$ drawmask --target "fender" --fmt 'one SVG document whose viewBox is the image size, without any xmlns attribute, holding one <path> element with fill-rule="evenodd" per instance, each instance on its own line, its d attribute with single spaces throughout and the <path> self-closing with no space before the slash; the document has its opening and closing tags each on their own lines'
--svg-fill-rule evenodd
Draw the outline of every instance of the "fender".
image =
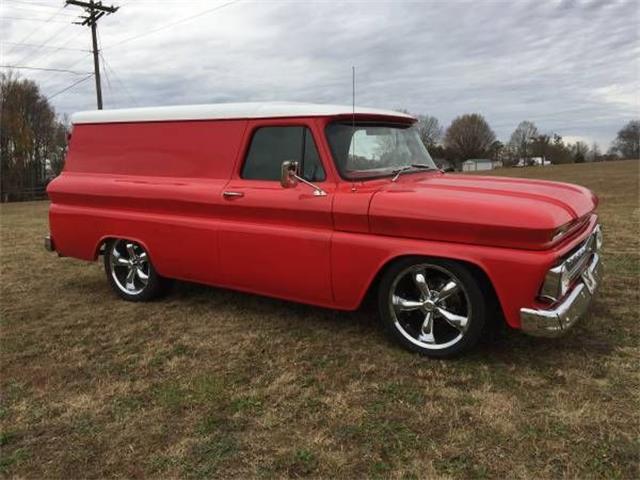
<svg viewBox="0 0 640 480">
<path fill-rule="evenodd" d="M 390 263 L 402 257 L 411 256 L 435 257 L 445 259 L 462 261 L 474 265 L 486 274 L 493 286 L 508 325 L 514 328 L 520 328 L 519 310 L 524 305 L 531 305 L 536 308 L 545 305 L 536 300 L 542 279 L 547 271 L 556 261 L 585 239 L 597 222 L 597 216 L 593 215 L 589 222 L 589 228 L 558 248 L 541 251 L 479 246 L 477 245 L 418 240 L 357 233 L 335 232 L 332 244 L 332 278 L 336 308 L 347 310 L 354 310 L 358 308 L 378 274 Z"/>
</svg>

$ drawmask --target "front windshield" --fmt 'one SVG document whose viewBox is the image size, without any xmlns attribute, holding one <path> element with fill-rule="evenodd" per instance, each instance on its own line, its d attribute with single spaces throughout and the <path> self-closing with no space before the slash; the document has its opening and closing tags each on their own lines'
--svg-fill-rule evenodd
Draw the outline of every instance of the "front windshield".
<svg viewBox="0 0 640 480">
<path fill-rule="evenodd" d="M 377 123 L 359 123 L 341 122 L 329 124 L 326 129 L 326 134 L 337 166 L 342 176 L 349 179 L 361 179 L 392 175 L 400 168 L 415 166 L 417 171 L 421 167 L 433 169 L 437 168 L 420 138 L 416 129 L 410 125 Z"/>
</svg>

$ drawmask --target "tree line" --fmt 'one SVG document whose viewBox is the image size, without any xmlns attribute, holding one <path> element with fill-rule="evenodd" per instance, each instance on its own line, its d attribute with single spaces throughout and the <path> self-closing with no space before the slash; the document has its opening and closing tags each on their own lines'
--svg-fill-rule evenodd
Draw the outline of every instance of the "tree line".
<svg viewBox="0 0 640 480">
<path fill-rule="evenodd" d="M 446 130 L 441 126 L 437 118 L 427 115 L 415 115 L 418 120 L 417 126 L 421 139 L 433 157 L 439 160 L 445 160 L 457 169 L 461 169 L 461 164 L 468 159 L 489 159 L 502 162 L 504 166 L 531 165 L 536 158 L 552 164 L 577 163 L 589 161 L 603 161 L 623 158 L 634 159 L 640 158 L 640 120 L 632 120 L 622 127 L 607 153 L 603 155 L 597 143 L 589 145 L 582 141 L 568 143 L 557 133 L 541 133 L 532 121 L 522 121 L 515 129 L 507 143 L 499 141 L 489 124 L 481 114 L 474 113 L 462 115 L 454 119 Z"/>
<path fill-rule="evenodd" d="M 40 91 L 36 83 L 30 80 L 18 78 L 11 73 L 1 73 L 0 78 L 0 202 L 45 197 L 44 189 L 49 180 L 59 174 L 63 164 L 67 141 L 68 123 L 65 118 L 59 118 L 47 99 Z"/>
</svg>

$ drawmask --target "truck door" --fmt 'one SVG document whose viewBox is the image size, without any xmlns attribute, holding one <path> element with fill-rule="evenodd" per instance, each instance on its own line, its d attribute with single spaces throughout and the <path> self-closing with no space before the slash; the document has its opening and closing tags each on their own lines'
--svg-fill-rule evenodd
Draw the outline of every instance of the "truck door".
<svg viewBox="0 0 640 480">
<path fill-rule="evenodd" d="M 219 240 L 222 277 L 227 286 L 257 293 L 312 303 L 330 305 L 332 301 L 330 270 L 330 244 L 332 232 L 331 204 L 335 185 L 328 181 L 311 128 L 303 123 L 286 123 L 281 120 L 266 120 L 250 124 L 248 145 L 231 179 L 222 192 L 225 205 Z M 292 188 L 283 188 L 280 183 L 281 163 L 288 160 L 300 162 L 301 176 L 319 186 L 326 192 L 327 196 L 316 196 L 312 188 L 301 183 Z"/>
</svg>

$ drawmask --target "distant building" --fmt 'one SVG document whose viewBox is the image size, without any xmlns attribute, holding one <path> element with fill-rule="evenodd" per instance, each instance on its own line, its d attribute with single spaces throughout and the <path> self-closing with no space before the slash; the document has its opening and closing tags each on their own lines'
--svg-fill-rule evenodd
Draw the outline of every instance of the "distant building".
<svg viewBox="0 0 640 480">
<path fill-rule="evenodd" d="M 469 159 L 462 163 L 462 171 L 486 171 L 491 170 L 502 167 L 504 163 L 500 160 L 482 159 Z"/>
</svg>

